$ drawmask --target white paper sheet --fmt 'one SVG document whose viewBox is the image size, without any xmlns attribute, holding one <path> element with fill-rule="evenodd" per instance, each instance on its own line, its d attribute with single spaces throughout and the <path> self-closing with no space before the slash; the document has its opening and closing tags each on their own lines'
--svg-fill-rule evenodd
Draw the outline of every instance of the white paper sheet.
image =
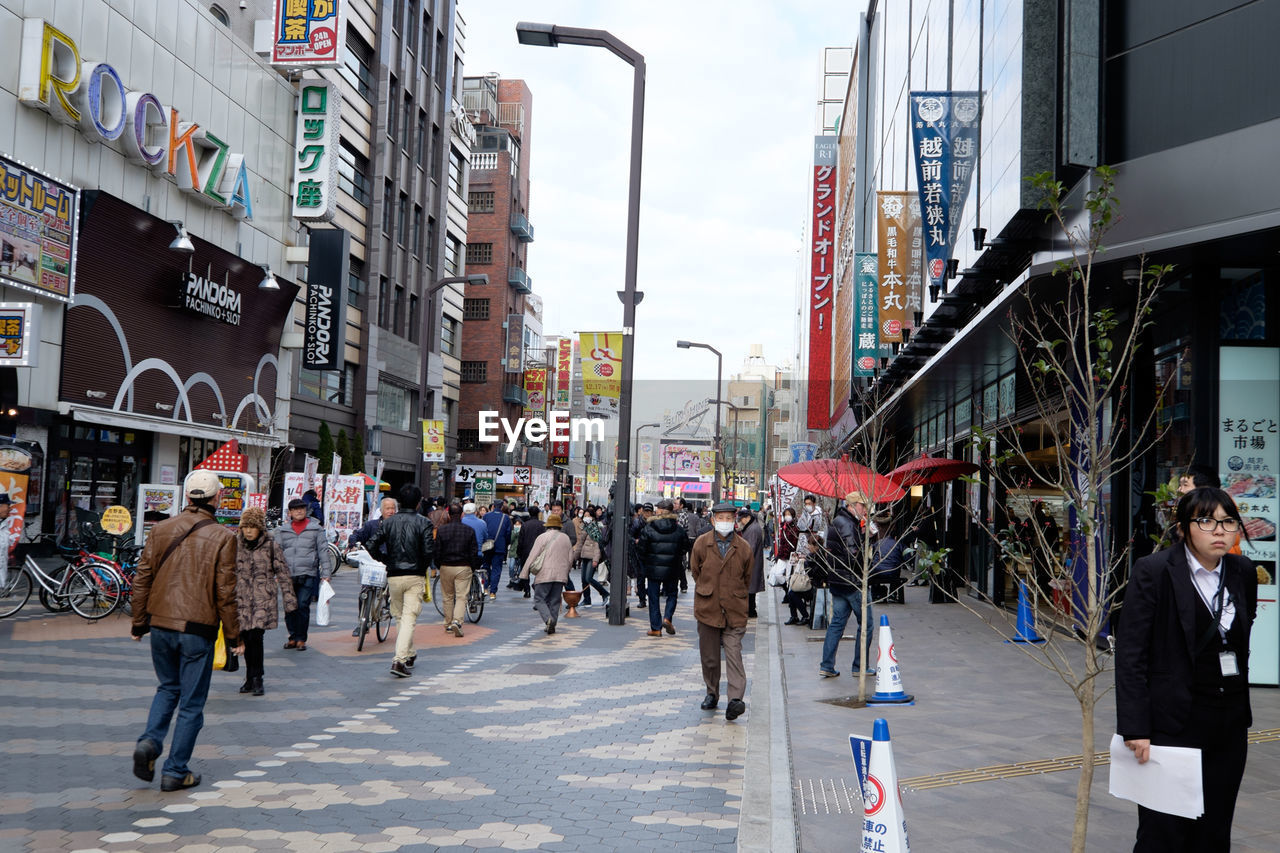
<svg viewBox="0 0 1280 853">
<path fill-rule="evenodd" d="M 1125 746 L 1123 738 L 1116 733 L 1110 743 L 1110 794 L 1157 811 L 1194 819 L 1204 813 L 1200 749 L 1152 745 L 1148 762 L 1140 765 L 1134 753 Z"/>
</svg>

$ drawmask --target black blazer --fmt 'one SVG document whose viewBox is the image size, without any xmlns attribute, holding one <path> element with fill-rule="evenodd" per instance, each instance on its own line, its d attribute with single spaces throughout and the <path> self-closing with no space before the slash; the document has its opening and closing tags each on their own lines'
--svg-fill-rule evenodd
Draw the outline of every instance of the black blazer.
<svg viewBox="0 0 1280 853">
<path fill-rule="evenodd" d="M 1154 732 L 1177 736 L 1182 734 L 1190 718 L 1192 701 L 1193 653 L 1199 638 L 1195 636 L 1195 608 L 1200 599 L 1192 580 L 1184 544 L 1179 544 L 1141 559 L 1134 564 L 1124 599 L 1116 645 L 1116 703 L 1119 733 L 1125 740 L 1150 738 Z M 1224 582 L 1235 603 L 1235 620 L 1242 620 L 1247 648 L 1238 667 L 1248 683 L 1248 637 L 1257 609 L 1257 576 L 1251 560 L 1230 553 L 1224 557 Z M 1243 698 L 1246 726 L 1252 724 L 1246 692 Z"/>
</svg>

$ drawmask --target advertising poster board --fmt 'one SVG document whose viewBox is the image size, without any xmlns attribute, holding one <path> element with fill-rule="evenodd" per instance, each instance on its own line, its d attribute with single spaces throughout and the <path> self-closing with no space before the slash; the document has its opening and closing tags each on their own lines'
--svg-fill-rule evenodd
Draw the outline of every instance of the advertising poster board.
<svg viewBox="0 0 1280 853">
<path fill-rule="evenodd" d="M 36 170 L 0 156 L 0 282 L 69 303 L 74 296 L 76 234 L 79 220 L 79 190 Z"/>
<path fill-rule="evenodd" d="M 325 478 L 326 483 L 324 509 L 326 531 L 332 540 L 336 533 L 336 541 L 346 544 L 350 535 L 364 523 L 364 478 L 360 475 L 330 475 Z"/>
<path fill-rule="evenodd" d="M 140 484 L 138 488 L 138 505 L 139 523 L 134 527 L 136 545 L 144 545 L 147 534 L 159 522 L 175 516 L 181 509 L 182 496 L 178 484 Z"/>
</svg>

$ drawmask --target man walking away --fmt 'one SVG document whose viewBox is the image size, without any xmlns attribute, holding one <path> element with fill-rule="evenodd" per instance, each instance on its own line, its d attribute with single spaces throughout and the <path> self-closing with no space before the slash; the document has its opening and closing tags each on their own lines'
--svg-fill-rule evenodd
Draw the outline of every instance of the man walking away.
<svg viewBox="0 0 1280 853">
<path fill-rule="evenodd" d="M 678 585 L 683 575 L 684 559 L 690 548 L 686 532 L 680 525 L 671 500 L 665 499 L 656 504 L 657 514 L 647 522 L 640 534 L 637 546 L 640 563 L 648 578 L 648 600 L 650 620 L 649 636 L 661 636 L 663 628 L 670 634 L 675 634 L 673 619 L 676 607 Z M 660 615 L 659 596 L 665 596 L 665 609 Z"/>
<path fill-rule="evenodd" d="M 331 572 L 328 562 L 320 560 L 325 546 L 324 534 L 318 520 L 308 515 L 307 504 L 298 498 L 288 503 L 288 520 L 272 534 L 283 550 L 291 575 L 298 606 L 292 613 L 285 613 L 289 637 L 284 649 L 305 650 L 309 627 L 311 602 L 317 596 L 319 580 L 329 580 Z"/>
<path fill-rule="evenodd" d="M 150 631 L 152 663 L 159 682 L 143 735 L 138 739 L 133 756 L 133 775 L 150 782 L 175 710 L 178 714 L 170 751 L 162 769 L 161 790 L 168 792 L 197 786 L 202 779 L 187 766 L 203 723 L 203 710 L 209 689 L 215 640 L 220 622 L 227 647 L 240 655 L 235 565 L 237 551 L 235 535 L 215 522 L 214 514 L 221 483 L 213 472 L 198 469 L 186 479 L 185 490 L 190 503 L 179 515 L 156 525 L 149 535 L 138 564 L 132 592 L 132 637 L 138 641 Z"/>
<path fill-rule="evenodd" d="M 444 615 L 445 629 L 459 638 L 463 636 L 462 623 L 465 618 L 468 594 L 474 570 L 480 566 L 479 543 L 474 528 L 466 523 L 465 509 L 455 501 L 448 508 L 450 521 L 436 531 L 437 559 L 440 575 L 439 591 L 441 598 L 441 609 Z"/>
<path fill-rule="evenodd" d="M 699 537 L 694 544 L 689 567 L 695 584 L 694 616 L 697 621 L 702 668 L 707 694 L 701 705 L 702 710 L 713 710 L 718 706 L 722 650 L 728 673 L 728 702 L 725 719 L 733 720 L 745 712 L 746 675 L 742 657 L 742 642 L 747 626 L 746 597 L 753 561 L 751 546 L 734 531 L 734 504 L 722 501 L 713 508 L 713 530 Z"/>
<path fill-rule="evenodd" d="M 872 612 L 868 604 L 867 625 L 862 624 L 862 605 L 865 528 L 868 522 L 866 499 L 860 492 L 850 492 L 845 499 L 845 505 L 837 510 L 831 523 L 826 542 L 827 583 L 833 604 L 833 614 L 825 636 L 819 675 L 824 678 L 838 676 L 839 672 L 835 669 L 835 659 L 839 643 L 851 613 L 857 621 L 859 638 L 851 671 L 855 674 L 864 667 L 868 675 L 874 674 L 874 669 L 868 665 L 870 651 Z"/>
<path fill-rule="evenodd" d="M 764 538 L 761 526 L 750 509 L 744 506 L 737 509 L 738 525 L 738 532 L 752 548 L 753 566 L 748 591 L 748 618 L 757 618 L 756 594 L 764 589 L 764 575 L 763 571 L 764 553 Z"/>
<path fill-rule="evenodd" d="M 525 564 L 537 538 L 544 532 L 546 528 L 543 522 L 539 520 L 540 511 L 536 505 L 530 505 L 528 509 L 528 517 L 522 524 L 517 554 L 518 562 L 521 566 Z M 525 598 L 531 597 L 530 583 L 526 580 L 521 582 Z M 525 576 L 522 572 L 521 577 Z"/>
<path fill-rule="evenodd" d="M 367 546 L 371 554 L 386 554 L 388 593 L 392 614 L 397 624 L 396 652 L 390 671 L 396 677 L 407 677 L 415 664 L 417 656 L 413 640 L 417 617 L 421 611 L 426 575 L 429 569 L 435 544 L 431 521 L 415 511 L 421 499 L 421 490 L 410 482 L 400 488 L 398 499 L 398 511 L 383 521 Z"/>
<path fill-rule="evenodd" d="M 490 599 L 496 599 L 496 592 L 508 554 L 510 537 L 512 532 L 512 520 L 509 514 L 509 505 L 504 501 L 500 501 L 494 510 L 484 516 L 488 539 L 493 541 L 493 546 L 487 554 L 482 553 L 482 561 L 488 564 L 488 591 Z"/>
<path fill-rule="evenodd" d="M 477 557 L 483 556 L 482 547 L 483 543 L 488 537 L 488 531 L 485 522 L 477 516 L 477 505 L 473 502 L 468 502 L 463 505 L 462 522 L 472 529 L 476 536 L 477 542 Z"/>
<path fill-rule="evenodd" d="M 677 497 L 675 501 L 675 508 L 679 525 L 686 534 L 688 541 L 688 546 L 679 579 L 679 590 L 681 594 L 687 593 L 688 587 L 687 577 L 688 557 L 693 544 L 700 532 L 700 520 L 683 497 Z"/>
</svg>

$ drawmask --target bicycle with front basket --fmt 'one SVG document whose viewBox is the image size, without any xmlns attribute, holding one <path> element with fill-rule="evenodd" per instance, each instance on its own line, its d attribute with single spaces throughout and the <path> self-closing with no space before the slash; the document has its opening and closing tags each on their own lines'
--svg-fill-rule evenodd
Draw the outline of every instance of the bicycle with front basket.
<svg viewBox="0 0 1280 853">
<path fill-rule="evenodd" d="M 60 577 L 45 571 L 32 555 L 28 554 L 20 565 L 6 565 L 0 569 L 0 619 L 18 613 L 30 598 L 37 583 L 53 602 L 60 604 L 64 602 L 77 614 L 89 620 L 101 619 L 113 612 L 123 603 L 125 595 L 120 577 L 113 568 L 104 563 L 88 562 L 78 565 L 68 565 Z"/>
</svg>

